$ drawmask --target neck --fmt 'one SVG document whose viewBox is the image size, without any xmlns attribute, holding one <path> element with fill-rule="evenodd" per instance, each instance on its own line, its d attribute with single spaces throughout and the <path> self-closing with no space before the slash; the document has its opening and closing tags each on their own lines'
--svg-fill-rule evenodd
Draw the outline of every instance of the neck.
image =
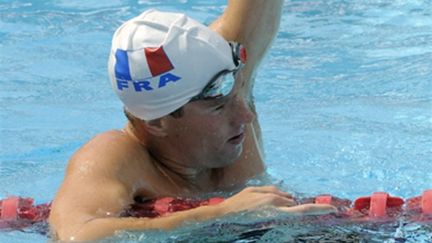
<svg viewBox="0 0 432 243">
<path fill-rule="evenodd" d="M 149 151 L 154 160 L 155 167 L 158 168 L 161 174 L 165 176 L 182 191 L 192 192 L 191 193 L 199 191 L 204 192 L 214 191 L 218 185 L 218 181 L 220 177 L 220 173 L 218 169 L 196 167 L 188 165 L 194 165 L 198 163 L 188 163 L 189 161 L 179 156 L 169 156 L 168 151 L 164 150 L 165 153 L 158 153 L 158 149 L 149 149 Z"/>
<path fill-rule="evenodd" d="M 164 177 L 174 185 L 180 191 L 192 193 L 198 191 L 204 192 L 213 191 L 217 188 L 218 184 L 217 183 L 221 176 L 219 169 L 200 167 L 197 162 L 176 150 L 175 147 L 169 144 L 165 144 L 161 139 L 154 137 L 129 123 L 125 126 L 125 132 L 144 146 L 145 146 L 151 156 L 154 165 Z"/>
</svg>

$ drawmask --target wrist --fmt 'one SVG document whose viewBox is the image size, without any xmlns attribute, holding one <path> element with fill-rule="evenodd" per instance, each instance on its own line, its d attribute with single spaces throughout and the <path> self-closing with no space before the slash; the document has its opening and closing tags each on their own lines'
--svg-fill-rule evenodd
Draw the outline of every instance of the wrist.
<svg viewBox="0 0 432 243">
<path fill-rule="evenodd" d="M 225 202 L 223 202 L 207 207 L 211 207 L 215 216 L 216 217 L 220 217 L 225 215 L 229 213 L 229 211 L 227 207 Z"/>
</svg>

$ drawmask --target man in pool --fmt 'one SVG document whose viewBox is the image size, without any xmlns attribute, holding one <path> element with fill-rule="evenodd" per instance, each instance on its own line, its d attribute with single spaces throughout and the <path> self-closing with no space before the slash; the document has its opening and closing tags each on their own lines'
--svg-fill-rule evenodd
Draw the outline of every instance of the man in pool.
<svg viewBox="0 0 432 243">
<path fill-rule="evenodd" d="M 236 191 L 245 186 L 245 182 L 264 171 L 259 125 L 251 101 L 252 82 L 255 70 L 268 48 L 278 29 L 283 0 L 231 0 L 223 14 L 209 28 L 182 14 L 149 10 L 123 24 L 114 34 L 108 68 L 113 88 L 123 103 L 128 122 L 123 130 L 109 131 L 96 136 L 76 152 L 69 162 L 64 180 L 53 202 L 49 221 L 54 237 L 60 240 L 90 240 L 109 236 L 120 230 L 170 229 L 188 221 L 199 221 L 247 210 L 257 210 L 263 207 L 275 207 L 287 213 L 310 214 L 333 212 L 334 208 L 329 205 L 296 205 L 291 196 L 273 186 L 249 187 L 216 205 L 200 207 L 155 218 L 144 218 L 121 217 L 122 213 L 140 198 L 148 199 L 168 196 L 194 198 L 213 192 Z"/>
</svg>

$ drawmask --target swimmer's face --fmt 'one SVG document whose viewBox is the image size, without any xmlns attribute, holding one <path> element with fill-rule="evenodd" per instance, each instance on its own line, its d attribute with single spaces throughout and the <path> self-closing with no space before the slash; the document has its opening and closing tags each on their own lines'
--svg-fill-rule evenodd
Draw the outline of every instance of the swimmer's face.
<svg viewBox="0 0 432 243">
<path fill-rule="evenodd" d="M 224 167 L 233 163 L 240 155 L 243 149 L 243 143 L 245 136 L 245 126 L 253 121 L 255 116 L 251 111 L 245 98 L 234 90 L 230 95 L 216 99 L 202 100 L 191 102 L 184 106 L 184 113 L 182 117 L 178 118 L 171 118 L 171 128 L 169 132 L 170 139 L 177 148 L 181 149 L 182 153 L 188 158 L 187 161 L 195 161 L 199 163 L 198 165 L 191 165 L 209 168 L 217 168 Z"/>
</svg>

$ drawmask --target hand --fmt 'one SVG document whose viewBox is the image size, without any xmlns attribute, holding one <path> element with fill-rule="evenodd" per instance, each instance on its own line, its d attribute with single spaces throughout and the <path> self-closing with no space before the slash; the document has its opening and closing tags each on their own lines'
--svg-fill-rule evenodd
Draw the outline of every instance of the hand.
<svg viewBox="0 0 432 243">
<path fill-rule="evenodd" d="M 336 207 L 326 204 L 306 204 L 298 205 L 290 194 L 280 191 L 276 186 L 264 186 L 260 187 L 249 187 L 222 202 L 219 206 L 223 208 L 224 213 L 230 213 L 235 212 L 256 210 L 256 209 L 267 206 L 272 206 L 286 213 L 298 215 L 318 215 L 332 213 L 337 211 Z"/>
<path fill-rule="evenodd" d="M 261 187 L 249 187 L 245 189 L 233 196 L 227 199 L 219 205 L 223 210 L 224 213 L 230 213 L 235 212 L 256 210 L 257 209 L 265 206 L 282 207 L 282 208 L 289 207 L 296 205 L 296 203 L 291 195 L 287 193 L 280 191 L 277 187 L 273 186 L 263 186 Z"/>
</svg>

